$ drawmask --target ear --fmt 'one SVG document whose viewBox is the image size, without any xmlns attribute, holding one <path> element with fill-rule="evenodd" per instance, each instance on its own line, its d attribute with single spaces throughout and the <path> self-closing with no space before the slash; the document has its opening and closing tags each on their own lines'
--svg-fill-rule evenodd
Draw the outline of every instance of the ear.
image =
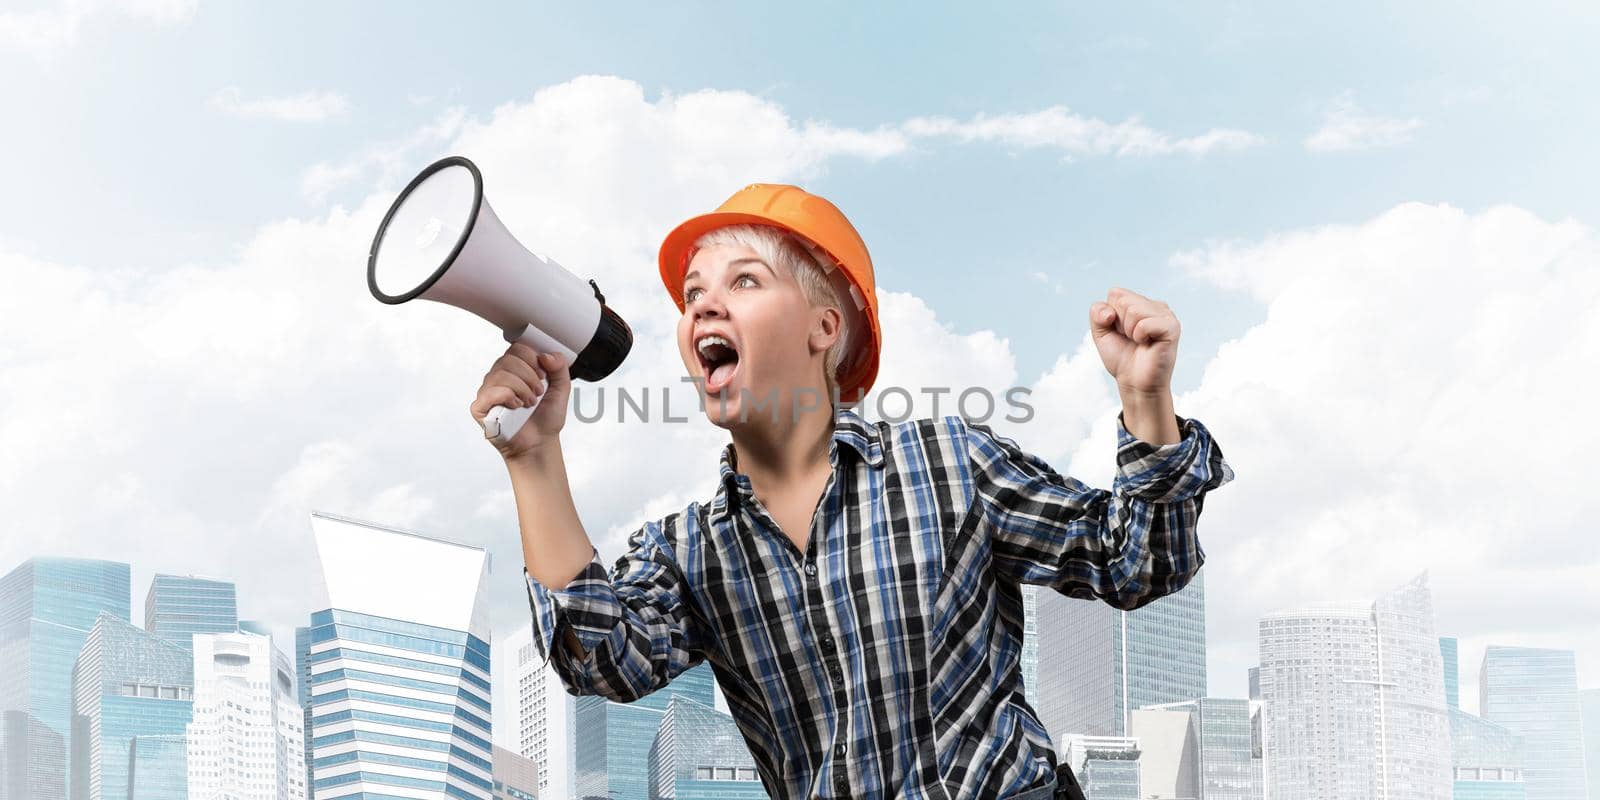
<svg viewBox="0 0 1600 800">
<path fill-rule="evenodd" d="M 834 344 L 841 334 L 842 316 L 838 309 L 831 307 L 820 307 L 812 309 L 812 324 L 808 340 L 809 348 L 814 355 L 824 353 Z"/>
</svg>

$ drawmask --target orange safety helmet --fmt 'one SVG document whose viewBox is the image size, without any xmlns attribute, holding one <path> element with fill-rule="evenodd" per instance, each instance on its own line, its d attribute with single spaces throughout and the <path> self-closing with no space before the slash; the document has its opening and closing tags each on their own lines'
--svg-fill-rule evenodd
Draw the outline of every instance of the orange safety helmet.
<svg viewBox="0 0 1600 800">
<path fill-rule="evenodd" d="M 856 313 L 852 327 L 852 351 L 842 357 L 837 381 L 841 404 L 859 403 L 878 375 L 881 340 L 873 266 L 865 243 L 849 221 L 830 201 L 788 184 L 752 184 L 736 192 L 715 211 L 690 218 L 669 232 L 659 250 L 660 272 L 664 285 L 682 313 L 685 309 L 682 286 L 693 244 L 700 236 L 715 229 L 735 224 L 761 224 L 779 227 L 797 236 L 801 243 L 827 256 L 818 260 L 833 279 L 836 264 L 848 280 L 849 296 L 840 299 Z"/>
</svg>

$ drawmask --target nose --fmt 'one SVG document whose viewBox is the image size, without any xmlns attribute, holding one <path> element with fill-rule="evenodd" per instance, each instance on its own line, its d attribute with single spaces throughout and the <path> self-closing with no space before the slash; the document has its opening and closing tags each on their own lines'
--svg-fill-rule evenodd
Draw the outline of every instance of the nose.
<svg viewBox="0 0 1600 800">
<path fill-rule="evenodd" d="M 726 317 L 726 313 L 722 299 L 718 293 L 709 289 L 705 289 L 693 300 L 689 302 L 688 307 L 694 319 Z"/>
</svg>

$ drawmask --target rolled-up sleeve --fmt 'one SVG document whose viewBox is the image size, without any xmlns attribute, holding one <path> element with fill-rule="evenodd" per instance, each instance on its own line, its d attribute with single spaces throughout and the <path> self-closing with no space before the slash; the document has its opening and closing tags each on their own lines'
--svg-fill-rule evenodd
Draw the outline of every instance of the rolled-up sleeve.
<svg viewBox="0 0 1600 800">
<path fill-rule="evenodd" d="M 1196 529 L 1206 493 L 1232 480 L 1235 474 L 1207 429 L 1198 420 L 1176 416 L 1181 440 L 1160 446 L 1135 438 L 1118 415 L 1117 471 L 1110 492 L 1058 473 L 1046 463 L 983 424 L 968 423 L 967 451 L 974 480 L 976 512 L 981 513 L 990 537 L 993 563 L 999 571 L 1017 582 L 1048 586 L 1067 596 L 1101 600 L 1124 610 L 1134 610 L 1184 587 L 1206 559 Z"/>
<path fill-rule="evenodd" d="M 552 666 L 572 695 L 600 695 L 618 702 L 630 702 L 657 690 L 704 659 L 697 626 L 689 612 L 683 576 L 664 537 L 663 526 L 675 523 L 676 517 L 646 523 L 629 537 L 627 549 L 608 573 L 596 549 L 590 563 L 565 587 L 553 591 L 524 571 L 533 619 L 533 637 L 542 657 Z M 567 630 L 571 630 L 586 653 L 581 660 L 563 643 Z"/>
</svg>

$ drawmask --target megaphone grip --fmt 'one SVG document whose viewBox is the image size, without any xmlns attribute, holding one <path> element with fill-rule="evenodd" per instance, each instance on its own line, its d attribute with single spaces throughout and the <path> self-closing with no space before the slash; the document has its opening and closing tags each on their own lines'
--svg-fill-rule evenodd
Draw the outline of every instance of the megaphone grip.
<svg viewBox="0 0 1600 800">
<path fill-rule="evenodd" d="M 513 409 L 502 406 L 496 406 L 489 410 L 480 424 L 484 430 L 486 437 L 499 444 L 509 443 L 526 423 L 543 399 L 541 394 L 531 406 Z"/>
</svg>

